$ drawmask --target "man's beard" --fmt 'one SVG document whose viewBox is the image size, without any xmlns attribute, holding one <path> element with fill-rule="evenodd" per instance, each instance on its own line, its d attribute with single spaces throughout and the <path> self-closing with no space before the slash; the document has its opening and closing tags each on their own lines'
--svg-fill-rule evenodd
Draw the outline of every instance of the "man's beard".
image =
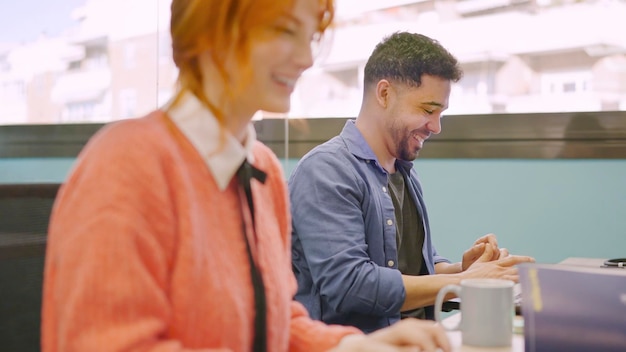
<svg viewBox="0 0 626 352">
<path fill-rule="evenodd" d="M 397 145 L 397 149 L 396 154 L 398 155 L 398 159 L 406 161 L 411 161 L 415 160 L 418 156 L 421 147 L 414 149 L 409 149 L 410 142 L 414 140 L 412 132 L 408 132 L 403 134 L 399 141 Z"/>
<path fill-rule="evenodd" d="M 416 159 L 418 155 L 421 148 L 416 149 L 409 147 L 410 141 L 413 140 L 413 134 L 411 133 L 408 135 L 403 137 L 398 144 L 398 148 L 396 152 L 398 155 L 398 159 L 408 161 L 412 161 Z"/>
</svg>

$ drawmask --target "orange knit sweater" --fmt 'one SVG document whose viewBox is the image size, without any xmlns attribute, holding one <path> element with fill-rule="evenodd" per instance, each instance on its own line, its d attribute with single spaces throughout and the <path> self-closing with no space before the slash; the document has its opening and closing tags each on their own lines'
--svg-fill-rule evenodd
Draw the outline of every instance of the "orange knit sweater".
<svg viewBox="0 0 626 352">
<path fill-rule="evenodd" d="M 238 195 L 236 181 L 232 180 L 225 191 L 220 191 L 206 165 L 194 147 L 174 125 L 163 112 L 157 111 L 143 118 L 114 123 L 102 129 L 86 146 L 57 198 L 50 225 L 45 271 L 42 326 L 42 352 L 101 351 L 250 351 L 252 345 L 254 301 L 249 266 L 242 231 L 242 203 Z M 255 165 L 269 174 L 265 185 L 253 181 L 257 228 L 257 253 L 266 288 L 269 351 L 321 351 L 335 345 L 342 336 L 360 332 L 353 328 L 326 325 L 310 319 L 304 308 L 292 299 L 296 288 L 291 268 L 290 249 L 290 219 L 286 187 L 281 167 L 273 153 L 258 141 L 254 147 Z"/>
</svg>

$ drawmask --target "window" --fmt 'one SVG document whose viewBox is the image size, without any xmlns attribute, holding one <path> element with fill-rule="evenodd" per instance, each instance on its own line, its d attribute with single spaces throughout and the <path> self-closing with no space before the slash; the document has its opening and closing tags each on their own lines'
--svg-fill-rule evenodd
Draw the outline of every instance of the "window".
<svg viewBox="0 0 626 352">
<path fill-rule="evenodd" d="M 124 47 L 124 68 L 127 69 L 134 69 L 136 64 L 135 53 L 135 48 L 136 50 L 134 43 L 126 43 Z"/>
<path fill-rule="evenodd" d="M 590 83 L 592 76 L 591 72 L 589 72 L 582 70 L 578 70 L 580 71 L 544 73 L 541 77 L 542 85 L 541 94 L 564 94 L 583 93 L 589 91 Z"/>
<path fill-rule="evenodd" d="M 626 42 L 621 32 L 617 31 L 626 15 L 626 1 L 568 1 L 402 0 L 338 0 L 334 29 L 316 49 L 316 63 L 300 80 L 293 95 L 291 117 L 339 117 L 354 116 L 360 107 L 363 67 L 375 44 L 384 36 L 400 29 L 422 33 L 437 39 L 460 60 L 466 75 L 453 89 L 454 99 L 447 114 L 485 114 L 497 112 L 586 111 L 626 108 L 626 76 L 622 75 L 626 54 Z M 132 116 L 165 101 L 172 94 L 177 70 L 171 58 L 171 39 L 169 35 L 169 0 L 143 0 L 130 5 L 124 0 L 31 0 L 1 2 L 0 11 L 23 20 L 0 23 L 0 123 L 29 122 L 30 117 L 42 114 L 44 107 L 51 106 L 50 115 L 62 116 L 62 121 L 89 118 L 105 122 Z M 66 77 L 75 74 L 98 77 L 97 84 L 86 83 L 84 96 L 73 84 L 54 85 L 50 90 L 37 81 L 37 77 Z M 32 3 L 46 16 L 33 19 Z M 586 26 L 580 26 L 580 18 L 586 18 Z M 39 92 L 35 100 L 28 92 Z M 519 35 L 514 28 L 526 28 Z M 94 103 L 90 111 L 86 101 Z M 482 38 L 477 42 L 466 38 Z M 560 31 L 553 31 L 557 22 Z M 133 22 L 132 26 L 119 25 Z"/>
<path fill-rule="evenodd" d="M 137 94 L 136 90 L 132 89 L 124 89 L 119 92 L 120 112 L 120 116 L 123 118 L 128 118 L 135 117 L 137 106 Z"/>
</svg>

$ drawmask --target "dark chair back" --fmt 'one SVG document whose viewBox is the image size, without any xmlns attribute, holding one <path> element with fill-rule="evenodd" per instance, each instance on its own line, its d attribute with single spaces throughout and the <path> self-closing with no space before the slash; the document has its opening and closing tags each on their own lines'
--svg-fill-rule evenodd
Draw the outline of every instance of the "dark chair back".
<svg viewBox="0 0 626 352">
<path fill-rule="evenodd" d="M 0 349 L 4 351 L 36 352 L 40 350 L 40 330 L 42 291 L 46 238 L 51 210 L 60 184 L 0 184 Z"/>
</svg>

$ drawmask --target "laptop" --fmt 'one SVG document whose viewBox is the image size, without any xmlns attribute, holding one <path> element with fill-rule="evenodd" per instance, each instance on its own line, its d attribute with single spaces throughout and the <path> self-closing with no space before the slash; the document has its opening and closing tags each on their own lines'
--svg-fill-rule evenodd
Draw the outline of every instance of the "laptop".
<svg viewBox="0 0 626 352">
<path fill-rule="evenodd" d="M 578 352 L 589 351 L 622 352 L 626 351 L 626 270 L 620 269 L 595 268 L 554 264 L 528 264 L 519 265 L 521 296 L 521 309 L 523 313 L 525 352 L 546 352 L 559 351 Z"/>
</svg>

